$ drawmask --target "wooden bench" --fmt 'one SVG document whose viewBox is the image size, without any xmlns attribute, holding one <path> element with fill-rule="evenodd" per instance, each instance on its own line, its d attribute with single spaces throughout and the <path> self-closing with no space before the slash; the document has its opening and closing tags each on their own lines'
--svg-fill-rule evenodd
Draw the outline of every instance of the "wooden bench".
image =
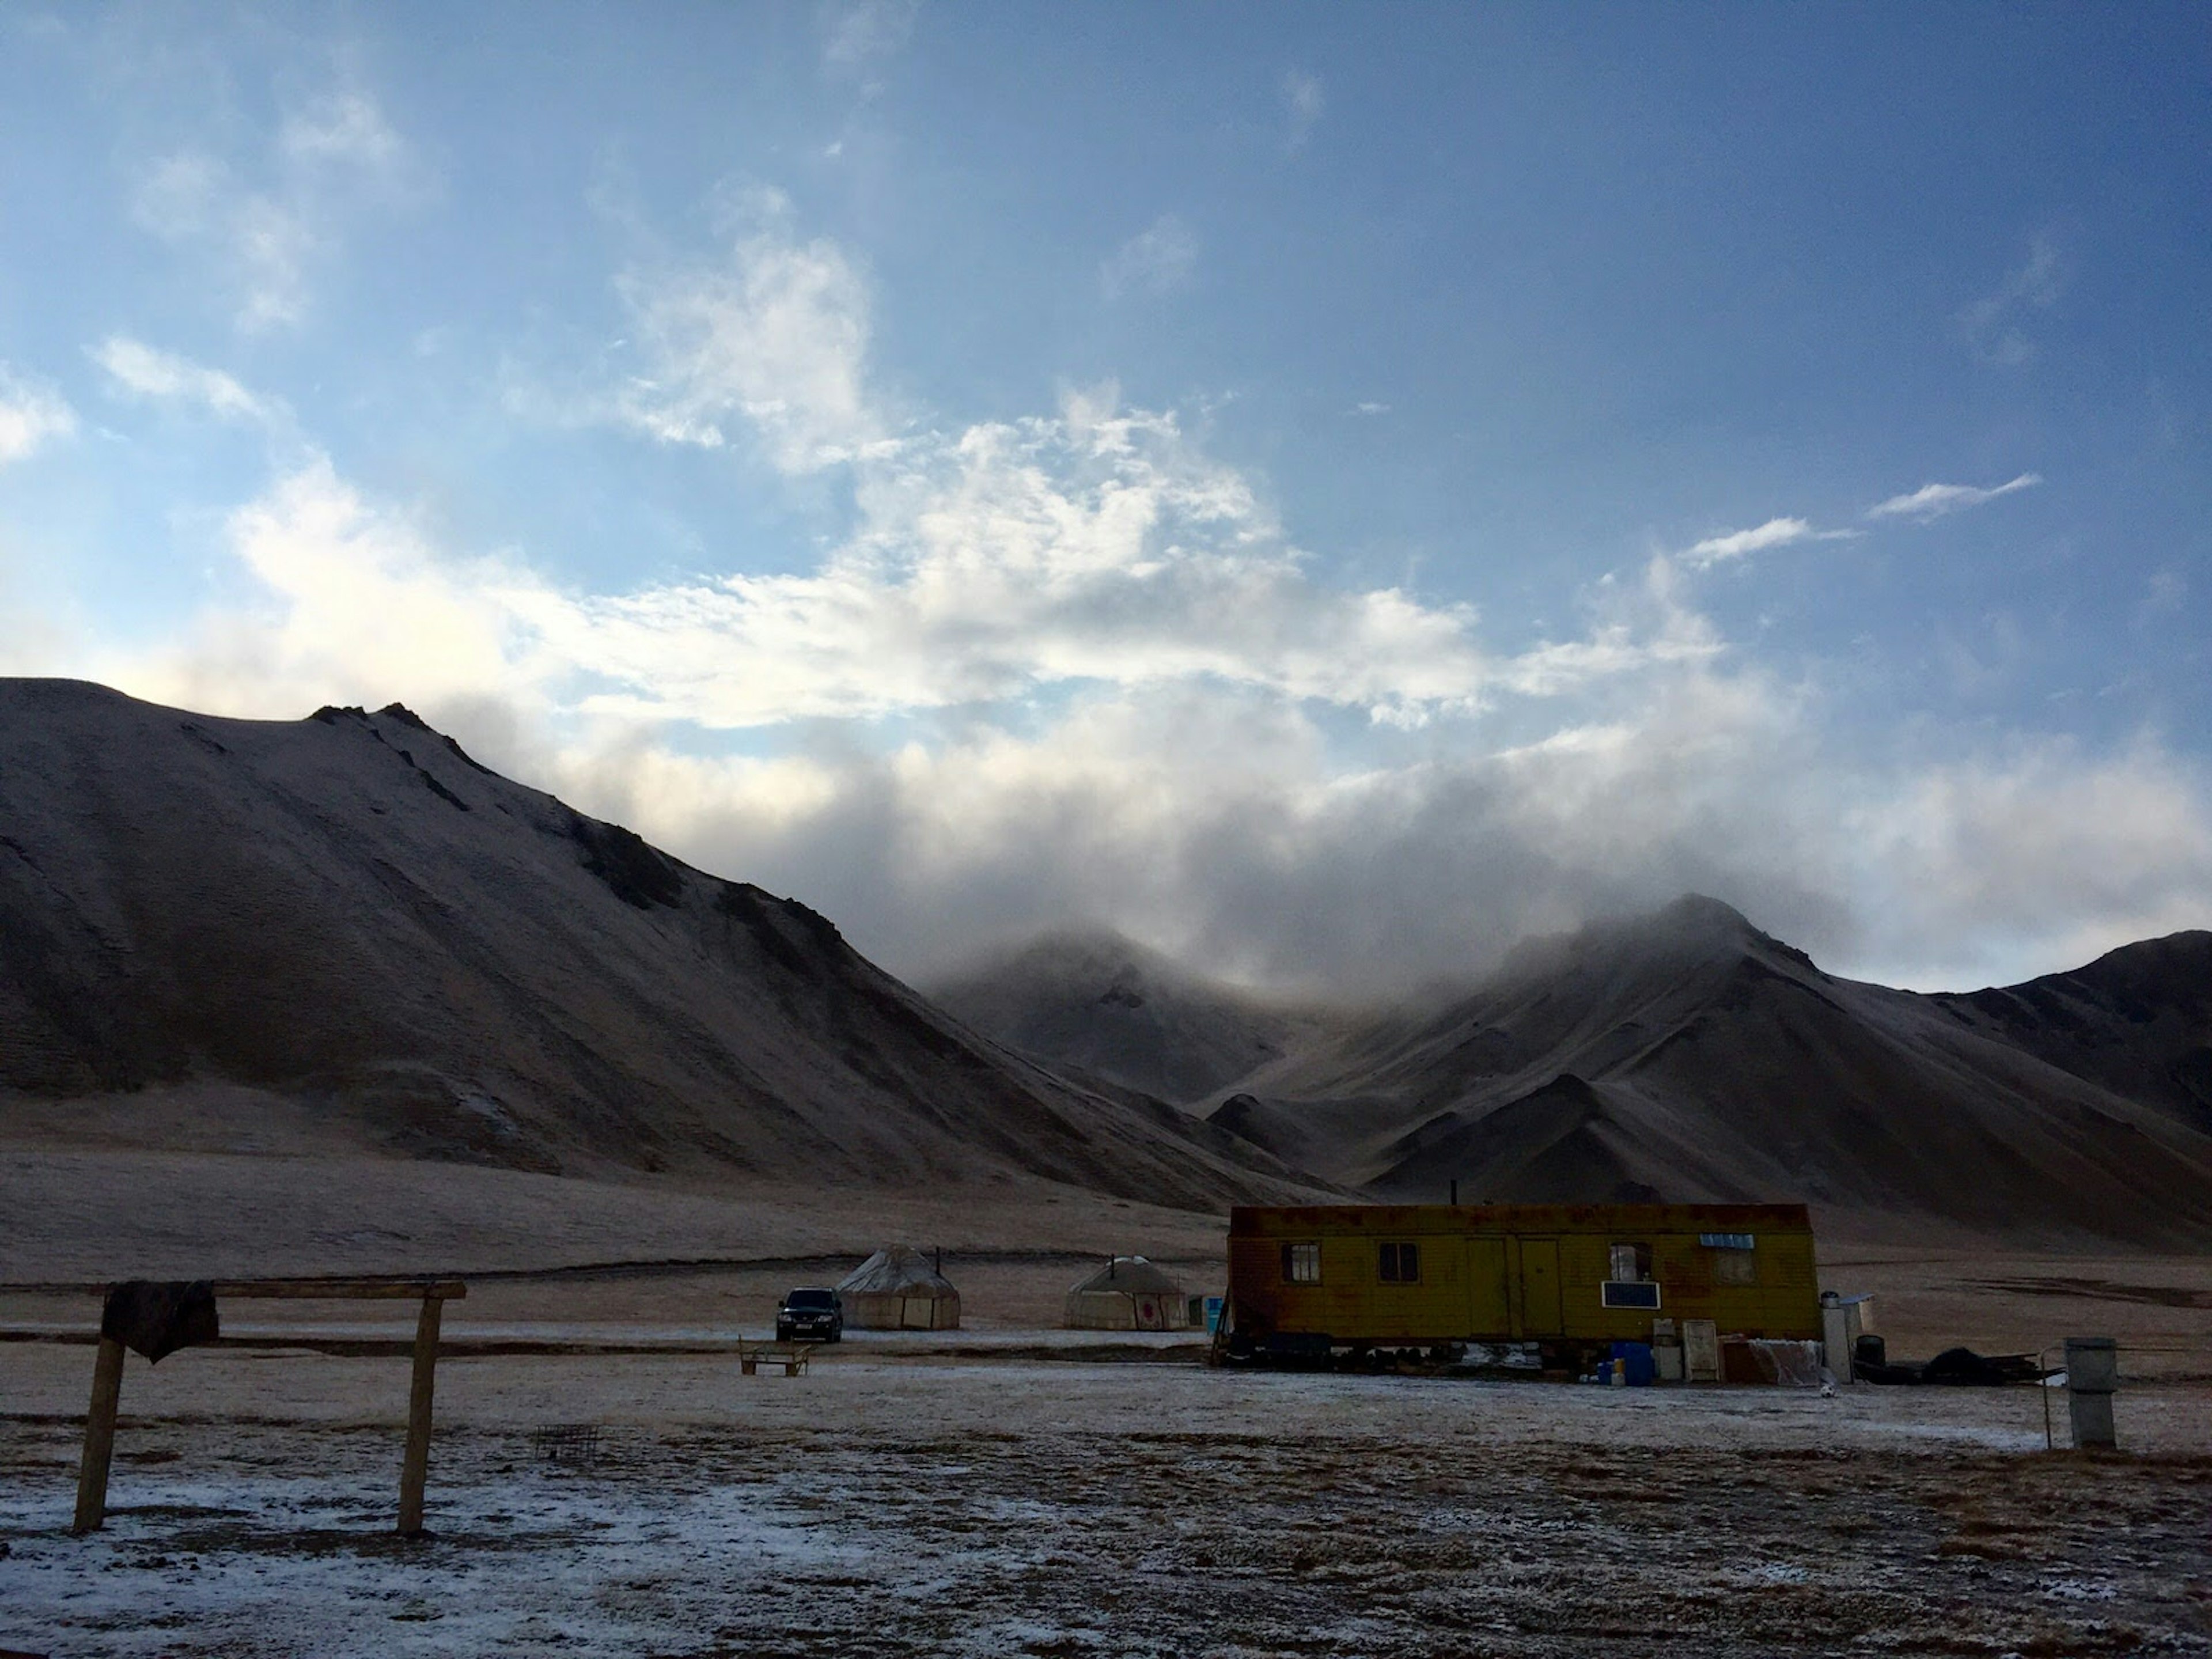
<svg viewBox="0 0 2212 1659">
<path fill-rule="evenodd" d="M 805 1345 L 773 1343 L 747 1343 L 741 1341 L 738 1348 L 741 1373 L 745 1376 L 757 1376 L 761 1364 L 782 1366 L 784 1376 L 792 1376 L 805 1373 L 811 1358 L 811 1349 Z"/>
</svg>

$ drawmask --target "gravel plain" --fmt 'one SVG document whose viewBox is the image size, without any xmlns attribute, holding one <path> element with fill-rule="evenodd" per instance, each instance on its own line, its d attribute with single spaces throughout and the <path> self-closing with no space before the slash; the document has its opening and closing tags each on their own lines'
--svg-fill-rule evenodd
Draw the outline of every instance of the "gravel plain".
<svg viewBox="0 0 2212 1659">
<path fill-rule="evenodd" d="M 827 1354 L 803 1376 L 741 1376 L 727 1354 L 638 1352 L 448 1358 L 442 1365 L 428 1540 L 391 1535 L 406 1362 L 279 1346 L 199 1350 L 129 1370 L 108 1528 L 88 1540 L 67 1536 L 88 1347 L 42 1341 L 0 1345 L 0 1647 L 58 1655 L 550 1654 L 1555 1655 L 1651 1653 L 2199 1654 L 2212 1649 L 2212 1396 L 2199 1382 L 2137 1383 L 2123 1397 L 2121 1455 L 2045 1453 L 2039 1390 L 1603 1389 L 1563 1383 L 1207 1371 L 1186 1344 L 1130 1344 L 1116 1360 L 950 1355 L 941 1344 L 880 1340 Z M 599 1431 L 591 1462 L 546 1462 L 531 1431 L 573 1423 Z"/>
</svg>

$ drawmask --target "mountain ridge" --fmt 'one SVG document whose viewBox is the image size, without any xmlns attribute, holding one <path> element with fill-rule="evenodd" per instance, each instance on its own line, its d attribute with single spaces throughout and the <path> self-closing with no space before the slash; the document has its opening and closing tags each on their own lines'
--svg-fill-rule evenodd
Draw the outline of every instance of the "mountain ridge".
<svg viewBox="0 0 2212 1659">
<path fill-rule="evenodd" d="M 1455 1181 L 1467 1197 L 1551 1201 L 1797 1199 L 1843 1209 L 1952 1221 L 1971 1231 L 2181 1244 L 2212 1236 L 2212 933 L 2190 933 L 2121 948 L 2077 970 L 1984 992 L 1925 995 L 1841 979 L 1717 899 L 1688 894 L 1656 911 L 1522 943 L 1486 981 L 1440 1004 L 1345 1020 L 1218 1088 L 1209 1119 L 1301 1169 L 1382 1197 L 1441 1200 Z"/>
<path fill-rule="evenodd" d="M 240 721 L 160 708 L 82 681 L 0 680 L 0 1086 L 28 1098 L 131 1095 L 181 1083 L 225 1083 L 313 1102 L 332 1129 L 392 1152 L 543 1170 L 716 1167 L 799 1179 L 1042 1180 L 1208 1207 L 1232 1199 L 1309 1190 L 1257 1149 L 1162 1104 L 1081 1090 L 961 1024 L 852 950 L 828 920 L 802 903 L 698 872 L 635 836 L 491 771 L 405 708 L 325 708 L 301 721 Z"/>
</svg>

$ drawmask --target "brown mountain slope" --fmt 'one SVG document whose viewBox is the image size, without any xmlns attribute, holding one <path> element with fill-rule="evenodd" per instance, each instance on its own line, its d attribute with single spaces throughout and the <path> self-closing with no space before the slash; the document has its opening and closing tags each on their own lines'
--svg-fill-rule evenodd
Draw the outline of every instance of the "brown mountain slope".
<svg viewBox="0 0 2212 1659">
<path fill-rule="evenodd" d="M 1717 901 L 1687 898 L 1647 919 L 1525 947 L 1491 984 L 1431 1018 L 1385 1021 L 1254 1073 L 1215 1118 L 1326 1176 L 1389 1194 L 1439 1197 L 1455 1178 L 1465 1197 L 1506 1200 L 1804 1200 L 1858 1211 L 1941 1218 L 1983 1231 L 2174 1243 L 2212 1237 L 2212 1139 L 2181 1099 L 2136 1097 L 2121 1085 L 2140 1074 L 2191 1078 L 2192 947 L 2169 940 L 2142 947 L 2142 975 L 2108 970 L 2091 985 L 2130 985 L 2131 1007 L 2165 1010 L 2149 1021 L 2092 1007 L 2087 992 L 2069 991 L 2066 1022 L 2027 1019 L 2028 988 L 2004 995 L 2002 1020 L 1979 1000 L 1927 997 L 1834 979 Z M 2160 1045 L 2149 1060 L 2119 1054 L 2138 1027 L 2154 1028 Z"/>
<path fill-rule="evenodd" d="M 2212 1133 L 2212 932 L 2194 930 L 2122 947 L 2073 972 L 2045 976 L 2015 987 L 1931 999 L 1964 1024 L 2028 1051 L 2054 1066 L 2133 1099 L 2166 1108 L 2184 1122 Z"/>
<path fill-rule="evenodd" d="M 1073 1088 L 961 1026 L 848 947 L 831 924 L 799 903 L 696 872 L 634 836 L 489 772 L 405 711 L 325 710 L 299 723 L 241 721 L 181 714 L 78 682 L 0 681 L 0 1091 L 29 1097 L 112 1096 L 158 1084 L 217 1083 L 281 1095 L 368 1146 L 532 1169 L 726 1167 L 811 1182 L 1036 1176 L 1130 1196 L 1199 1205 L 1284 1189 L 1270 1158 L 1169 1108 Z"/>
</svg>

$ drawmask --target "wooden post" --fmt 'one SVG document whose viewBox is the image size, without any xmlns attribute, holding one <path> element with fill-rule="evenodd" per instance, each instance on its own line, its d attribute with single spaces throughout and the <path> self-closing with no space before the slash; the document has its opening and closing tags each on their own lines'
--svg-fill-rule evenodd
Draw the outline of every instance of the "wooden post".
<svg viewBox="0 0 2212 1659">
<path fill-rule="evenodd" d="M 100 1528 L 104 1522 L 105 1503 L 119 1402 L 119 1394 L 125 1351 L 120 1340 L 103 1335 L 98 1345 L 72 1532 L 81 1534 Z"/>
<path fill-rule="evenodd" d="M 402 1470 L 398 1532 L 404 1536 L 419 1536 L 423 1531 L 424 1497 L 431 1433 L 434 1373 L 443 1297 L 430 1294 L 423 1298 L 414 1349 L 407 1436 Z"/>
</svg>

